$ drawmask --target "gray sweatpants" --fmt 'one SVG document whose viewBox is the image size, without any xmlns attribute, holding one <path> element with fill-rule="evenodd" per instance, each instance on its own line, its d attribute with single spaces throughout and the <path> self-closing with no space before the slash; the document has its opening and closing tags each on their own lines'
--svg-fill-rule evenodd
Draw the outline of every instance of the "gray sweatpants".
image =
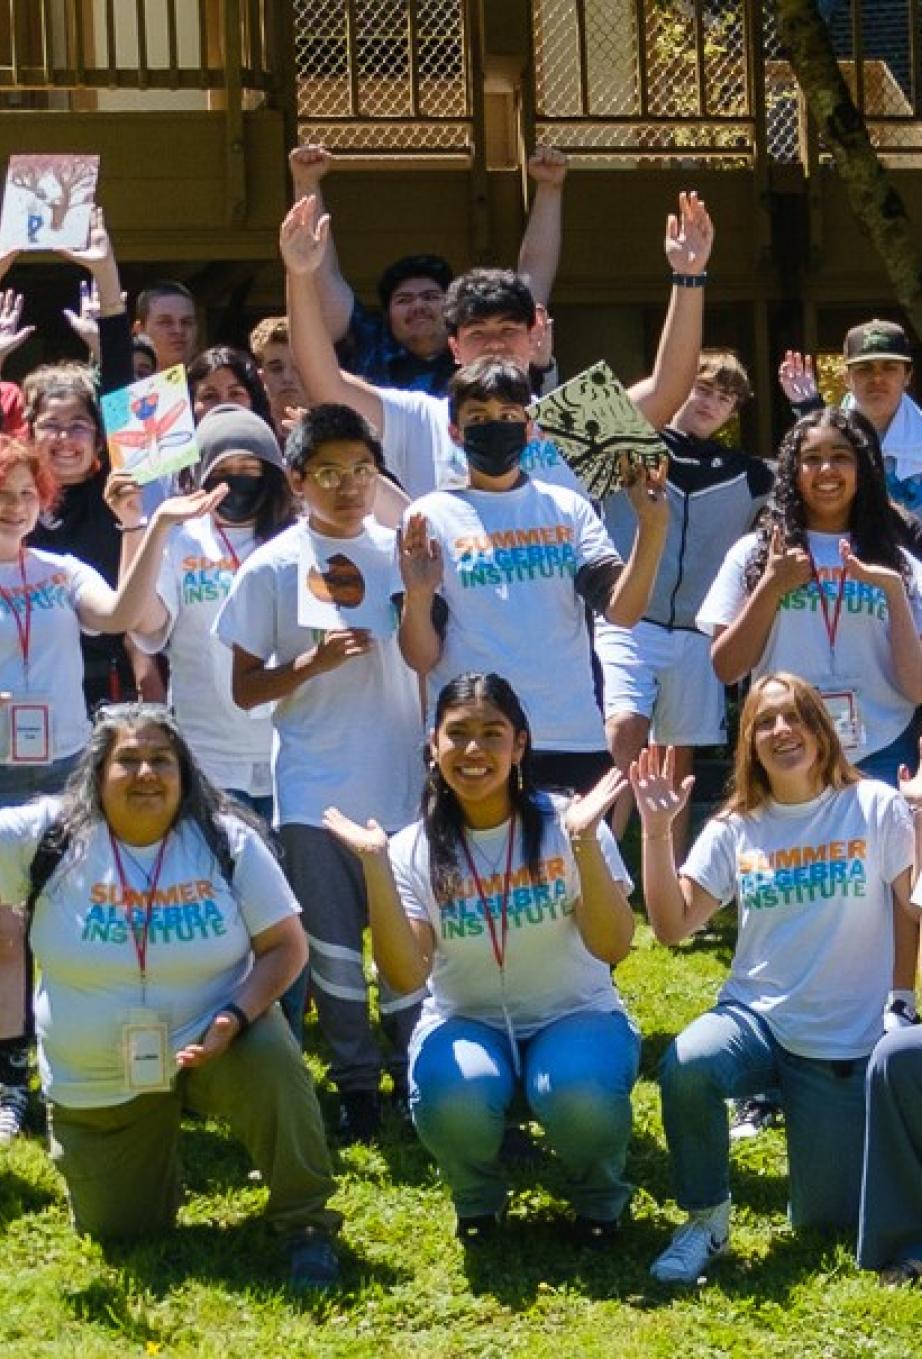
<svg viewBox="0 0 922 1359">
<path fill-rule="evenodd" d="M 310 956 L 310 984 L 321 1028 L 332 1055 L 330 1077 L 341 1091 L 377 1090 L 383 1064 L 371 1027 L 363 954 L 363 936 L 368 923 L 368 906 L 363 872 L 359 859 L 322 828 L 298 824 L 281 826 L 285 870 L 302 910 L 302 923 L 307 933 Z M 393 1049 L 387 1064 L 396 1082 L 406 1082 L 407 1048 L 425 991 L 400 996 L 379 979 L 379 1009 L 383 1028 Z M 282 999 L 288 1017 L 302 1014 L 308 981 L 304 974 Z"/>
</svg>

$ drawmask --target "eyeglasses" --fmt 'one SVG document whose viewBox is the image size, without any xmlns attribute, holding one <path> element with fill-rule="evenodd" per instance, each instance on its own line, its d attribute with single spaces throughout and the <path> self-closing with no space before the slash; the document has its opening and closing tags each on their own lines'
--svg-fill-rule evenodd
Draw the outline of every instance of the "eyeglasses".
<svg viewBox="0 0 922 1359">
<path fill-rule="evenodd" d="M 304 475 L 310 478 L 323 490 L 335 490 L 340 488 L 348 477 L 352 477 L 361 488 L 370 484 L 377 475 L 377 467 L 371 463 L 359 463 L 350 468 L 341 468 L 333 466 L 324 466 L 314 469 L 307 468 Z"/>
<path fill-rule="evenodd" d="M 33 428 L 36 435 L 52 439 L 66 438 L 70 439 L 95 438 L 97 434 L 97 427 L 87 422 L 77 421 L 67 425 L 60 425 L 56 423 L 38 421 Z"/>
</svg>

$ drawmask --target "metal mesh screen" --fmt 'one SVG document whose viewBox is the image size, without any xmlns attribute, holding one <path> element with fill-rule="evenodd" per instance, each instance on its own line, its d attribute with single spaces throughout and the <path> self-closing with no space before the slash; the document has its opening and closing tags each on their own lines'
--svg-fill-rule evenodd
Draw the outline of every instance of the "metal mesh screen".
<svg viewBox="0 0 922 1359">
<path fill-rule="evenodd" d="M 435 152 L 467 155 L 472 147 L 470 95 L 466 49 L 467 27 L 464 0 L 294 0 L 295 51 L 298 86 L 298 113 L 301 141 L 320 141 L 343 152 Z"/>
<path fill-rule="evenodd" d="M 752 124 L 746 53 L 746 0 L 607 0 L 532 0 L 537 135 L 591 159 L 612 162 L 658 159 L 738 164 L 752 153 Z"/>
</svg>

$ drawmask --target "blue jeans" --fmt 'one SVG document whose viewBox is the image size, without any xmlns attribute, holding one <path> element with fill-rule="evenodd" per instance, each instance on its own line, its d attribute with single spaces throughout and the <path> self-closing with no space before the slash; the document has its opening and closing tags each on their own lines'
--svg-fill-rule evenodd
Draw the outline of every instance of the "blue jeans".
<svg viewBox="0 0 922 1359">
<path fill-rule="evenodd" d="M 894 788 L 898 788 L 898 771 L 900 766 L 904 764 L 911 770 L 915 770 L 919 758 L 918 739 L 920 732 L 918 719 L 915 715 L 909 724 L 891 744 L 860 761 L 857 766 L 866 776 L 879 780 Z"/>
<path fill-rule="evenodd" d="M 41 795 L 55 795 L 61 792 L 68 778 L 80 759 L 80 752 L 42 765 L 0 765 L 0 807 L 9 807 L 22 805 Z"/>
<path fill-rule="evenodd" d="M 841 1063 L 797 1056 L 779 1045 L 765 1021 L 746 1007 L 730 1001 L 701 1016 L 673 1040 L 662 1061 L 660 1076 L 663 1121 L 672 1161 L 678 1204 L 688 1211 L 708 1209 L 729 1199 L 729 1133 L 726 1101 L 779 1087 L 784 1111 L 789 1167 L 790 1216 L 793 1227 L 821 1226 L 852 1229 L 857 1222 L 864 1137 L 864 1080 L 868 1056 Z"/>
<path fill-rule="evenodd" d="M 557 1019 L 520 1044 L 522 1087 L 529 1106 L 567 1171 L 566 1195 L 577 1213 L 600 1221 L 617 1219 L 631 1196 L 631 1187 L 622 1176 L 631 1126 L 630 1094 L 639 1070 L 640 1036 L 623 1013 L 587 1012 Z M 461 1218 L 499 1212 L 508 1188 L 498 1159 L 508 1110 L 517 1086 L 508 1038 L 504 1032 L 475 1020 L 457 1016 L 425 1031 L 410 1047 L 409 1098 L 413 1121 L 421 1140 L 435 1158 Z"/>
</svg>

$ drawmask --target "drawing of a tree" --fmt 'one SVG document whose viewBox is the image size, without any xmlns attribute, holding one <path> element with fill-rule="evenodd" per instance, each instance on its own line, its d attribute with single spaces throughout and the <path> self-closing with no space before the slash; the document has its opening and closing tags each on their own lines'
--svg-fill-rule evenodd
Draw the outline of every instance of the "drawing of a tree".
<svg viewBox="0 0 922 1359">
<path fill-rule="evenodd" d="M 68 213 L 75 207 L 83 205 L 92 199 L 96 180 L 97 168 L 95 158 L 88 158 L 50 155 L 30 157 L 27 163 L 18 165 L 11 171 L 11 183 L 33 194 L 50 208 L 52 229 L 60 230 Z"/>
</svg>

